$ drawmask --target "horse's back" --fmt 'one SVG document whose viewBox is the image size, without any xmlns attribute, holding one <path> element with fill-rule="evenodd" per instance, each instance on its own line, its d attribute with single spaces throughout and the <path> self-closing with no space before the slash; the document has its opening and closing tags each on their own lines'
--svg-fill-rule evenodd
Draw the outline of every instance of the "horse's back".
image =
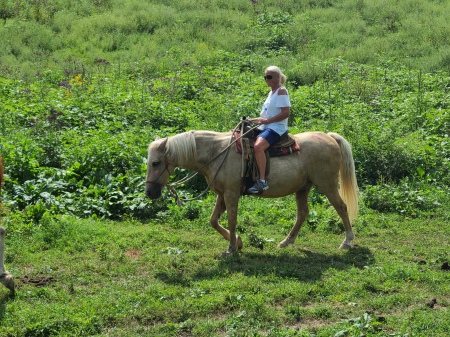
<svg viewBox="0 0 450 337">
<path fill-rule="evenodd" d="M 327 134 L 323 132 L 316 131 L 314 132 L 305 132 L 294 135 L 294 138 L 300 146 L 300 151 L 284 156 L 270 159 L 270 173 L 268 177 L 270 188 L 265 195 L 271 197 L 283 194 L 291 194 L 301 189 L 308 181 L 319 187 L 326 185 L 334 188 L 338 185 L 339 171 L 342 159 L 341 153 L 338 142 Z"/>
<path fill-rule="evenodd" d="M 313 131 L 311 132 L 305 132 L 294 135 L 294 138 L 300 146 L 300 151 L 299 155 L 303 157 L 304 160 L 311 160 L 315 162 L 329 161 L 333 162 L 337 160 L 339 165 L 341 158 L 341 153 L 339 145 L 335 139 L 328 134 L 320 131 Z"/>
<path fill-rule="evenodd" d="M 305 143 L 322 144 L 334 144 L 333 138 L 331 136 L 324 132 L 320 131 L 309 131 L 307 132 L 303 132 L 295 134 L 294 137 L 299 143 L 300 144 Z"/>
<path fill-rule="evenodd" d="M 305 132 L 293 135 L 301 150 L 285 156 L 270 158 L 270 171 L 267 177 L 271 188 L 263 193 L 262 197 L 278 197 L 292 194 L 299 190 L 309 181 L 315 184 L 324 181 L 332 180 L 334 185 L 337 181 L 341 159 L 341 155 L 338 142 L 324 132 Z M 211 162 L 205 169 L 204 173 L 208 181 L 215 180 L 216 190 L 223 190 L 225 185 L 241 186 L 242 182 L 241 174 L 243 165 L 242 156 L 232 149 L 228 154 L 227 158 L 222 167 L 221 160 Z M 230 132 L 198 131 L 194 132 L 197 143 L 197 148 L 208 148 L 211 150 L 197 156 L 204 157 L 201 161 L 206 162 L 224 150 L 232 141 Z M 216 175 L 218 169 L 220 174 Z"/>
</svg>

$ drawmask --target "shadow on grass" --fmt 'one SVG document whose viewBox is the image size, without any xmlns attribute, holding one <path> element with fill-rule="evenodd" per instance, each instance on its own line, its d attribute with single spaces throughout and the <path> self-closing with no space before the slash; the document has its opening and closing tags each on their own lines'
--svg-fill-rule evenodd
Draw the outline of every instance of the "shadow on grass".
<svg viewBox="0 0 450 337">
<path fill-rule="evenodd" d="M 15 297 L 15 293 L 9 292 L 8 290 L 8 293 L 2 291 L 4 289 L 0 290 L 0 321 L 1 323 L 3 319 L 6 312 L 6 307 L 8 302 L 13 301 Z"/>
<path fill-rule="evenodd" d="M 318 253 L 300 249 L 295 253 L 290 251 L 274 254 L 264 252 L 258 253 L 239 253 L 220 259 L 217 268 L 210 270 L 198 270 L 192 277 L 193 280 L 198 280 L 216 277 L 225 273 L 232 273 L 239 272 L 249 276 L 274 275 L 278 277 L 295 278 L 299 280 L 308 282 L 318 280 L 322 278 L 323 272 L 331 268 L 338 270 L 346 270 L 354 267 L 359 269 L 374 263 L 374 257 L 372 253 L 368 248 L 360 247 L 355 247 L 350 250 L 343 253 L 339 252 L 331 254 Z"/>
<path fill-rule="evenodd" d="M 174 270 L 170 270 L 156 273 L 155 277 L 159 280 L 167 284 L 173 285 L 177 285 L 185 287 L 189 287 L 191 285 L 191 281 L 190 278 L 186 277 L 181 271 Z"/>
</svg>

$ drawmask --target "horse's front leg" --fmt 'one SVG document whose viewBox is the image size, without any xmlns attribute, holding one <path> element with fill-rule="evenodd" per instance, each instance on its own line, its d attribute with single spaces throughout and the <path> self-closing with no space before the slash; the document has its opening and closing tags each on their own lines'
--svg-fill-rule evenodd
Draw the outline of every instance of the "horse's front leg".
<svg viewBox="0 0 450 337">
<path fill-rule="evenodd" d="M 221 234 L 223 238 L 230 242 L 230 246 L 231 248 L 230 231 L 226 229 L 220 225 L 219 220 L 220 216 L 227 210 L 223 196 L 217 195 L 216 201 L 214 209 L 210 218 L 210 222 L 211 226 Z M 235 240 L 234 240 L 237 244 L 237 249 L 241 249 L 243 245 L 240 237 L 234 234 Z M 236 219 L 237 217 L 237 206 L 236 208 Z M 229 212 L 228 215 L 229 217 Z"/>
<path fill-rule="evenodd" d="M 230 193 L 229 194 L 225 194 L 224 199 L 227 211 L 227 215 L 229 236 L 229 240 L 230 242 L 228 250 L 222 253 L 222 256 L 225 256 L 235 252 L 242 247 L 242 242 L 239 236 L 236 235 L 237 220 L 238 204 L 240 195 L 236 194 Z"/>
</svg>

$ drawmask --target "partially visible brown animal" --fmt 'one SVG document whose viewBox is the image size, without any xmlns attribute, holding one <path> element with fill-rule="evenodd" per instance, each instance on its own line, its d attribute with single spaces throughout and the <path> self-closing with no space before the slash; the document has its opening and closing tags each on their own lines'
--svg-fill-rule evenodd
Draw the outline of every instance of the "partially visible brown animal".
<svg viewBox="0 0 450 337">
<path fill-rule="evenodd" d="M 0 193 L 1 195 L 1 190 L 3 186 L 4 176 L 3 162 L 3 158 L 1 156 L 0 159 Z"/>
<path fill-rule="evenodd" d="M 5 240 L 6 230 L 0 225 L 0 282 L 12 292 L 14 293 L 14 279 L 13 275 L 9 273 L 6 269 L 4 265 L 4 257 L 5 245 L 4 238 Z M 2 160 L 2 157 L 0 157 L 0 193 L 1 195 L 1 190 L 3 186 L 4 178 L 4 172 Z"/>
</svg>

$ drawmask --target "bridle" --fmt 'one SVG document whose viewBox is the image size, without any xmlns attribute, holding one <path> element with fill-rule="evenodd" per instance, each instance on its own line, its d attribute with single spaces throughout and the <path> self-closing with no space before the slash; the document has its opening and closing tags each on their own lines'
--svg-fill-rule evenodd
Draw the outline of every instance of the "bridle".
<svg viewBox="0 0 450 337">
<path fill-rule="evenodd" d="M 169 174 L 170 175 L 171 173 L 169 169 L 169 165 L 172 165 L 174 167 L 176 166 L 172 164 L 168 161 L 167 157 L 165 157 L 165 165 L 164 170 L 162 170 L 160 174 L 157 177 L 157 178 L 152 181 L 153 180 L 146 180 L 146 184 L 156 184 L 159 179 L 162 175 L 163 173 L 167 171 Z"/>
</svg>

